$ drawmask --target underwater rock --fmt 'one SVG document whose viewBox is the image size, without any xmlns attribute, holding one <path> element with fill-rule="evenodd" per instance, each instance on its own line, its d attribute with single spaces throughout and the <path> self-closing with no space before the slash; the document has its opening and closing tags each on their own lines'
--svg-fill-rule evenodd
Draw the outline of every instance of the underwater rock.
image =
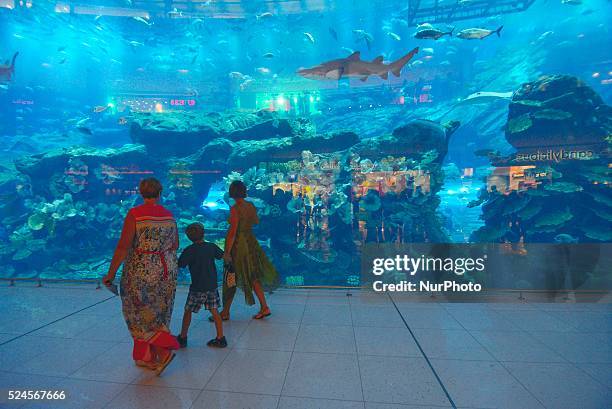
<svg viewBox="0 0 612 409">
<path fill-rule="evenodd" d="M 542 77 L 535 81 L 523 84 L 521 88 L 515 92 L 509 107 L 506 131 L 506 140 L 516 148 L 559 146 L 568 144 L 577 145 L 602 143 L 605 137 L 612 132 L 612 110 L 593 89 L 577 78 L 565 75 L 552 75 Z"/>
<path fill-rule="evenodd" d="M 511 104 L 506 129 L 506 139 L 520 152 L 531 153 L 535 151 L 554 152 L 588 149 L 592 154 L 582 157 L 560 156 L 556 158 L 522 155 L 523 159 L 519 164 L 519 153 L 515 156 L 490 158 L 496 164 L 537 165 L 534 171 L 548 176 L 548 180 L 533 186 L 502 194 L 490 192 L 481 198 L 484 225 L 471 236 L 473 241 L 515 242 L 522 238 L 526 242 L 557 242 L 560 235 L 570 235 L 577 243 L 608 242 L 612 236 L 608 227 L 612 221 L 612 200 L 609 193 L 610 174 L 607 153 L 612 142 L 608 136 L 612 130 L 612 119 L 611 110 L 594 91 L 575 77 L 559 76 L 543 77 L 536 81 L 524 84 L 515 94 Z"/>
<path fill-rule="evenodd" d="M 196 154 L 190 157 L 196 168 L 205 169 L 221 166 L 223 172 L 240 169 L 247 169 L 262 162 L 284 162 L 301 158 L 303 151 L 307 150 L 313 153 L 327 153 L 345 150 L 357 143 L 360 139 L 355 133 L 341 131 L 325 134 L 316 135 L 312 134 L 262 140 L 246 140 L 234 142 L 226 139 L 213 140 Z"/>
<path fill-rule="evenodd" d="M 251 140 L 255 141 L 276 138 L 292 137 L 298 135 L 309 135 L 314 133 L 314 126 L 306 119 L 295 119 L 281 118 L 274 112 L 264 110 L 254 112 L 229 111 L 222 113 L 199 114 L 199 113 L 183 111 L 167 113 L 142 113 L 136 114 L 130 131 L 133 142 L 145 144 L 149 152 L 156 155 L 173 156 L 187 156 L 192 154 L 215 139 L 222 138 L 232 141 Z"/>
<path fill-rule="evenodd" d="M 351 151 L 364 158 L 379 159 L 389 155 L 396 156 L 406 156 L 410 158 L 420 158 L 427 152 L 434 150 L 438 152 L 438 161 L 441 162 L 448 151 L 448 142 L 451 135 L 458 128 L 459 123 L 454 121 L 444 125 L 428 120 L 421 119 L 412 121 L 405 125 L 395 129 L 391 135 L 386 135 L 365 139 L 353 147 Z"/>
<path fill-rule="evenodd" d="M 105 190 L 122 177 L 116 170 L 128 167 L 132 170 L 164 169 L 162 163 L 154 160 L 147 153 L 145 146 L 141 145 L 125 145 L 120 148 L 110 148 L 102 149 L 90 147 L 75 147 L 54 150 L 46 153 L 23 157 L 16 160 L 15 165 L 18 171 L 29 177 L 33 193 L 50 198 L 60 197 L 65 193 L 71 193 L 76 195 L 80 198 L 96 198 L 103 201 L 105 197 Z M 111 177 L 99 178 L 100 172 L 109 173 L 107 169 L 113 169 Z M 88 188 L 76 189 L 74 185 L 85 186 Z M 109 200 L 115 200 L 112 196 Z"/>
</svg>

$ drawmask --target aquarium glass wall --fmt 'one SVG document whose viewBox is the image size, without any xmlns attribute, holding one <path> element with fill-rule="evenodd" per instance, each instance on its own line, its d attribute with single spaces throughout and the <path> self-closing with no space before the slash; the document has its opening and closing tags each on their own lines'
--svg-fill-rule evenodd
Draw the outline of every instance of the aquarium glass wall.
<svg viewBox="0 0 612 409">
<path fill-rule="evenodd" d="M 367 243 L 506 243 L 515 254 L 529 243 L 609 243 L 612 239 L 612 203 L 609 155 L 612 126 L 612 56 L 611 9 L 609 0 L 388 0 L 384 1 L 314 0 L 179 0 L 0 0 L 0 260 L 2 277 L 93 279 L 105 274 L 127 210 L 141 200 L 136 189 L 141 178 L 155 176 L 163 182 L 163 204 L 173 212 L 179 225 L 181 248 L 189 244 L 183 229 L 195 220 L 204 223 L 208 240 L 223 244 L 231 201 L 226 193 L 230 181 L 242 179 L 261 219 L 255 234 L 281 274 L 283 285 L 359 286 L 360 253 Z M 513 286 L 530 288 L 530 277 L 522 277 Z"/>
</svg>

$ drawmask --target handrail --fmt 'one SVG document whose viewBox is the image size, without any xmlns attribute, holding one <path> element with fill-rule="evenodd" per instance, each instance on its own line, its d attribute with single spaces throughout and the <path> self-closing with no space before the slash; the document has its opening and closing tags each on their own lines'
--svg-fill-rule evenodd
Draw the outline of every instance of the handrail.
<svg viewBox="0 0 612 409">
<path fill-rule="evenodd" d="M 16 282 L 38 282 L 40 288 L 44 282 L 57 283 L 93 283 L 97 284 L 97 288 L 101 288 L 102 279 L 73 279 L 51 278 L 40 278 L 34 277 L 30 278 L 24 277 L 0 277 L 0 281 L 7 281 L 12 282 L 11 287 Z M 544 293 L 551 292 L 560 293 L 571 292 L 583 294 L 606 294 L 612 292 L 609 290 L 592 290 L 570 289 L 545 290 L 529 289 L 515 289 L 496 288 L 483 290 L 488 292 L 525 293 Z M 370 287 L 358 286 L 324 285 L 280 285 L 279 287 L 285 289 L 327 289 L 350 290 L 365 290 Z M 177 284 L 182 285 L 190 285 L 189 281 L 178 281 Z M 411 293 L 417 295 L 427 293 Z"/>
</svg>

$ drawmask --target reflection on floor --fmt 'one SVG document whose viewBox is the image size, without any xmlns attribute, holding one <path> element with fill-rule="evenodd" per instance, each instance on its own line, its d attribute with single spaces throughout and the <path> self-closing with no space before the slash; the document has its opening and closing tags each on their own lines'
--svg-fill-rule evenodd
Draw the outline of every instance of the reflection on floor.
<svg viewBox="0 0 612 409">
<path fill-rule="evenodd" d="M 461 407 L 466 408 L 604 408 L 612 401 L 612 304 L 584 304 L 502 303 L 488 304 L 419 302 L 355 292 L 348 298 L 344 291 L 279 290 L 270 297 L 273 315 L 266 321 L 253 321 L 249 318 L 256 310 L 237 304 L 225 331 L 230 345 L 226 350 L 211 350 L 204 343 L 213 336 L 213 328 L 200 313 L 194 321 L 187 349 L 179 351 L 176 359 L 160 379 L 132 364 L 130 338 L 121 316 L 119 300 L 105 291 L 92 288 L 60 285 L 37 288 L 21 284 L 16 287 L 0 286 L 0 406 L 34 408 L 251 408 L 355 408 L 368 409 Z M 59 402 L 7 401 L 8 390 L 42 390 L 66 390 L 67 399 Z M 171 329 L 177 331 L 187 290 L 180 288 Z"/>
</svg>

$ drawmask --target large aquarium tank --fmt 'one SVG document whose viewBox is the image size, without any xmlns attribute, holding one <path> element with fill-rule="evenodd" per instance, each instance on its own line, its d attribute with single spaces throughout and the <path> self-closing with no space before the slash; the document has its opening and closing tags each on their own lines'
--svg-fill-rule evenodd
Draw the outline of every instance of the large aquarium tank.
<svg viewBox="0 0 612 409">
<path fill-rule="evenodd" d="M 612 203 L 609 155 L 612 126 L 612 6 L 606 0 L 0 0 L 0 261 L 2 278 L 96 279 L 106 273 L 127 209 L 139 203 L 138 182 L 152 175 L 163 182 L 162 201 L 176 216 L 182 248 L 189 244 L 183 229 L 195 220 L 205 224 L 207 239 L 223 245 L 231 202 L 226 191 L 232 180 L 243 180 L 261 219 L 255 234 L 280 273 L 284 286 L 360 286 L 360 256 L 367 243 L 492 243 L 507 246 L 514 255 L 530 244 L 609 244 L 612 239 Z M 527 272 L 505 284 L 511 288 L 531 288 L 533 284 Z M 606 281 L 589 270 L 580 282 Z"/>
</svg>

